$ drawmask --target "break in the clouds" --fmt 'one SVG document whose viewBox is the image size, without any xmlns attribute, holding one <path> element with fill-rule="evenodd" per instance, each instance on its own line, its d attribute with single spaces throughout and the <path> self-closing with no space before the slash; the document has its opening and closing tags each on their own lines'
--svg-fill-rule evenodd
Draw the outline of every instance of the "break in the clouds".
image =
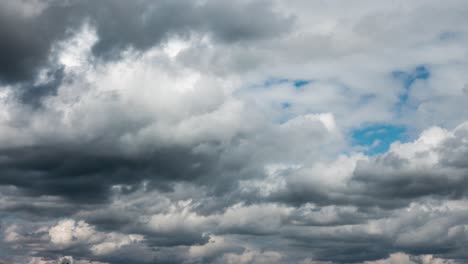
<svg viewBox="0 0 468 264">
<path fill-rule="evenodd" d="M 204 0 L 112 1 L 0 0 L 0 211 L 0 263 L 31 264 L 209 263 L 386 264 L 459 264 L 468 262 L 468 87 L 468 29 L 468 2 L 459 0 L 437 1 L 322 1 Z"/>
</svg>

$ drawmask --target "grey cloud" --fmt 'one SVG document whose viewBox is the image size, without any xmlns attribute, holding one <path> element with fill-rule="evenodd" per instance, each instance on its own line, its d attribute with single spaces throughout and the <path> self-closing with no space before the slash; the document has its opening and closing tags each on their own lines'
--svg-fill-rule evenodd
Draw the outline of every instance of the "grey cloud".
<svg viewBox="0 0 468 264">
<path fill-rule="evenodd" d="M 415 152 L 412 156 L 406 157 L 393 151 L 363 160 L 357 160 L 354 169 L 348 172 L 348 177 L 342 180 L 343 186 L 328 186 L 320 181 L 320 172 L 310 172 L 305 168 L 294 169 L 281 172 L 283 177 L 287 178 L 285 187 L 277 190 L 269 195 L 268 199 L 272 201 L 278 201 L 296 205 L 300 205 L 309 202 L 322 205 L 347 205 L 372 208 L 377 207 L 391 209 L 405 207 L 415 200 L 430 197 L 437 197 L 441 199 L 457 200 L 466 198 L 468 182 L 466 166 L 466 124 L 462 124 L 454 130 L 453 135 L 446 135 L 444 139 L 435 146 Z M 416 142 L 414 148 L 426 143 Z M 313 183 L 306 182 L 313 179 Z M 436 156 L 437 160 L 431 161 Z"/>
<path fill-rule="evenodd" d="M 426 170 L 417 170 L 406 168 L 392 170 L 392 167 L 387 167 L 378 160 L 375 164 L 358 165 L 357 169 L 354 176 L 353 182 L 372 197 L 378 197 L 384 200 L 392 198 L 396 199 L 403 199 L 409 201 L 412 199 L 425 196 L 436 195 L 444 196 L 453 199 L 459 199 L 466 194 L 466 180 L 464 174 L 467 172 L 461 172 L 449 169 L 429 168 Z"/>
<path fill-rule="evenodd" d="M 449 217 L 443 212 L 431 211 L 433 212 L 413 211 L 409 212 L 395 211 L 390 218 L 384 218 L 364 224 L 314 228 L 306 228 L 292 227 L 284 229 L 284 236 L 296 241 L 297 246 L 310 249 L 316 260 L 331 261 L 338 263 L 361 263 L 365 261 L 384 259 L 389 253 L 402 251 L 415 255 L 433 254 L 451 259 L 460 259 L 462 264 L 467 255 L 460 251 L 466 242 L 460 226 L 465 220 L 463 215 L 452 211 Z M 440 228 L 433 229 L 434 225 Z"/>
<path fill-rule="evenodd" d="M 1 54 L 0 75 L 1 79 L 7 82 L 19 81 L 32 79 L 40 66 L 46 64 L 53 44 L 58 40 L 62 40 L 71 32 L 79 27 L 82 23 L 89 22 L 96 27 L 99 39 L 93 48 L 94 54 L 100 57 L 116 58 L 123 49 L 132 47 L 138 50 L 145 50 L 158 44 L 170 35 L 187 35 L 193 32 L 207 33 L 224 42 L 233 42 L 274 37 L 286 31 L 291 27 L 292 19 L 272 11 L 271 4 L 265 1 L 259 2 L 244 1 L 232 3 L 228 1 L 207 1 L 201 4 L 191 1 L 152 1 L 140 0 L 131 2 L 125 1 L 87 1 L 44 1 L 46 7 L 36 15 L 30 16 L 19 16 L 6 8 L 2 9 L 2 15 L 0 31 L 5 39 L 0 46 Z M 249 13 L 245 14 L 246 9 Z"/>
<path fill-rule="evenodd" d="M 41 100 L 46 96 L 55 94 L 63 78 L 62 70 L 52 57 L 52 51 L 55 44 L 68 38 L 85 23 L 90 23 L 96 30 L 98 38 L 91 51 L 100 60 L 118 60 L 121 56 L 121 52 L 127 49 L 143 51 L 163 43 L 171 36 L 189 37 L 192 33 L 211 36 L 216 40 L 225 43 L 233 43 L 273 38 L 289 30 L 293 24 L 293 19 L 274 12 L 269 2 L 244 1 L 240 2 L 220 1 L 207 1 L 200 5 L 193 1 L 178 0 L 174 1 L 149 1 L 145 0 L 131 1 L 63 1 L 37 1 L 46 7 L 33 16 L 20 16 L 5 8 L 0 11 L 0 35 L 5 36 L 0 46 L 0 84 L 14 84 L 20 101 L 36 107 L 41 106 Z M 35 82 L 40 70 L 49 67 L 53 67 L 53 79 L 47 83 L 36 86 Z M 26 1 L 19 4 L 26 5 Z"/>
<path fill-rule="evenodd" d="M 33 147 L 2 150 L 1 154 L 4 158 L 0 165 L 3 175 L 1 179 L 2 184 L 14 185 L 27 191 L 32 195 L 56 195 L 66 197 L 72 200 L 87 202 L 105 202 L 111 186 L 117 184 L 138 185 L 144 180 L 149 180 L 149 187 L 164 188 L 170 188 L 169 182 L 182 181 L 202 181 L 206 177 L 215 173 L 220 173 L 216 156 L 216 152 L 211 155 L 193 153 L 190 148 L 176 148 L 155 150 L 142 156 L 130 157 L 108 153 L 101 153 L 93 151 L 94 147 L 85 148 L 81 147 L 77 148 L 55 146 L 57 147 Z M 225 177 L 230 173 L 225 170 Z M 194 168 L 193 164 L 200 164 Z"/>
<path fill-rule="evenodd" d="M 0 77 L 2 81 L 11 82 L 26 80 L 33 78 L 38 66 L 46 62 L 52 45 L 55 40 L 65 37 L 65 26 L 69 20 L 67 12 L 61 12 L 65 10 L 59 10 L 51 11 L 55 8 L 49 7 L 40 16 L 22 16 L 10 11 L 8 8 L 1 8 L 0 32 L 4 39 L 0 45 L 0 58 L 2 62 L 0 65 Z M 7 5 L 7 3 L 2 3 L 2 5 Z"/>
<path fill-rule="evenodd" d="M 143 0 L 85 1 L 32 0 L 0 3 L 0 35 L 6 36 L 0 48 L 0 263 L 54 264 L 65 256 L 76 264 L 171 263 L 195 264 L 296 263 L 304 264 L 391 263 L 467 263 L 468 123 L 451 128 L 467 118 L 464 106 L 466 77 L 465 12 L 468 5 L 463 1 L 438 2 L 417 0 L 398 5 L 393 2 L 287 1 L 242 0 L 238 1 Z M 409 142 L 393 144 L 389 151 L 376 155 L 357 154 L 367 146 L 354 146 L 348 136 L 352 129 L 376 123 L 406 126 Z M 431 68 L 431 79 L 414 83 L 407 95 L 409 104 L 398 114 L 394 108 L 404 84 L 391 77 L 394 70 L 411 69 L 420 64 Z M 298 86 L 294 80 L 311 80 L 307 85 Z M 440 32 L 458 32 L 449 36 Z"/>
</svg>

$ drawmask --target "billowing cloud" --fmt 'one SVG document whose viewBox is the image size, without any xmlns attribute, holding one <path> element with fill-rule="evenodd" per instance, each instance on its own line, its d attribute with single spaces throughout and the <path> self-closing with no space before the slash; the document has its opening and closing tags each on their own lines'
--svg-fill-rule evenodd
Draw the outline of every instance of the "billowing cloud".
<svg viewBox="0 0 468 264">
<path fill-rule="evenodd" d="M 235 1 L 189 0 L 87 1 L 25 0 L 0 2 L 0 34 L 5 38 L 0 44 L 0 263 L 56 264 L 190 263 L 271 263 L 460 264 L 468 261 L 468 130 L 467 85 L 467 4 L 463 1 L 353 1 L 277 1 L 247 0 Z"/>
</svg>

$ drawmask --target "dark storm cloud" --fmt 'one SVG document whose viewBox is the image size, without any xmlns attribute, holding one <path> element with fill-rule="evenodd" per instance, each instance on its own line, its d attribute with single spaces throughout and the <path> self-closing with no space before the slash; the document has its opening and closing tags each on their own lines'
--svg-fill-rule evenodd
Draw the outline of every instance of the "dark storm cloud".
<svg viewBox="0 0 468 264">
<path fill-rule="evenodd" d="M 215 141 L 204 143 L 204 152 L 196 151 L 198 144 L 188 145 L 169 145 L 165 147 L 148 146 L 137 154 L 129 154 L 114 144 L 123 131 L 113 131 L 114 135 L 110 134 L 102 138 L 97 135 L 89 142 L 62 142 L 50 139 L 33 146 L 15 147 L 0 149 L 0 185 L 16 186 L 21 194 L 36 197 L 50 195 L 63 198 L 69 203 L 77 205 L 69 208 L 50 208 L 33 205 L 26 206 L 18 204 L 8 210 L 25 211 L 32 213 L 37 212 L 42 215 L 61 213 L 68 213 L 81 209 L 79 205 L 94 204 L 106 204 L 113 193 L 112 186 L 119 185 L 119 193 L 126 194 L 141 189 L 144 183 L 147 190 L 156 189 L 169 194 L 174 192 L 174 184 L 183 182 L 204 188 L 207 193 L 202 194 L 192 193 L 180 194 L 180 199 L 186 196 L 193 197 L 202 195 L 206 202 L 200 205 L 200 210 L 205 210 L 207 214 L 243 200 L 243 197 L 235 197 L 238 180 L 245 178 L 262 177 L 264 172 L 251 157 L 250 148 L 238 149 L 237 143 L 221 144 Z M 93 223 L 104 226 L 125 225 L 131 216 L 120 213 L 114 217 L 94 215 L 89 220 Z"/>
<path fill-rule="evenodd" d="M 284 17 L 272 11 L 271 4 L 266 1 L 256 2 L 244 1 L 240 2 L 220 1 L 208 1 L 202 4 L 198 4 L 194 1 L 179 0 L 175 1 L 149 1 L 145 0 L 129 1 L 92 1 L 42 1 L 46 6 L 39 14 L 27 15 L 20 15 L 7 8 L 0 8 L 0 34 L 2 38 L 0 45 L 0 80 L 7 83 L 12 83 L 20 81 L 29 81 L 33 79 L 39 67 L 47 65 L 50 52 L 54 43 L 65 38 L 85 22 L 91 23 L 97 29 L 98 39 L 92 50 L 95 55 L 102 58 L 117 58 L 121 50 L 130 47 L 139 50 L 145 50 L 160 43 L 169 35 L 179 35 L 186 36 L 193 32 L 207 33 L 220 41 L 229 43 L 246 40 L 251 40 L 274 37 L 284 32 L 290 28 L 292 22 L 290 18 Z M 35 90 L 46 89 L 46 87 L 36 87 Z M 21 1 L 17 4 L 21 9 Z M 7 5 L 4 1 L 1 5 Z"/>
<path fill-rule="evenodd" d="M 1 150 L 0 155 L 2 159 L 0 163 L 0 170 L 2 171 L 1 184 L 16 186 L 27 191 L 32 195 L 56 195 L 65 197 L 78 202 L 100 203 L 106 200 L 112 185 L 120 184 L 134 186 L 139 184 L 144 180 L 149 180 L 149 186 L 165 189 L 169 187 L 168 183 L 172 181 L 198 181 L 203 176 L 208 177 L 216 171 L 217 157 L 211 155 L 195 154 L 188 148 L 173 148 L 154 151 L 138 157 L 126 157 L 122 155 L 107 153 L 99 153 L 93 146 L 76 146 L 36 147 L 29 147 Z"/>
<path fill-rule="evenodd" d="M 0 34 L 2 37 L 0 44 L 0 80 L 8 83 L 27 80 L 33 78 L 38 66 L 46 62 L 49 53 L 53 42 L 65 36 L 66 26 L 70 20 L 68 12 L 59 11 L 52 7 L 45 10 L 43 14 L 37 17 L 26 16 L 22 16 L 5 7 L 8 3 L 3 0 L 0 4 L 5 6 L 0 9 Z"/>
<path fill-rule="evenodd" d="M 451 168 L 439 168 L 415 169 L 406 167 L 400 168 L 396 168 L 389 164 L 387 159 L 393 159 L 393 157 L 385 157 L 379 158 L 373 163 L 358 164 L 353 180 L 356 185 L 357 189 L 363 191 L 362 193 L 381 200 L 396 199 L 402 199 L 408 202 L 415 198 L 427 196 L 443 196 L 452 199 L 459 199 L 467 194 L 467 171 L 458 171 Z"/>
<path fill-rule="evenodd" d="M 314 259 L 318 261 L 333 261 L 333 263 L 362 263 L 365 261 L 382 259 L 388 256 L 388 252 L 393 250 L 390 243 L 383 238 L 369 236 L 342 238 L 338 238 L 330 239 L 325 235 L 318 237 L 311 237 L 306 234 L 297 234 L 290 237 L 294 242 L 295 246 L 303 249 L 313 251 Z"/>
<path fill-rule="evenodd" d="M 180 232 L 162 233 L 148 231 L 144 232 L 140 232 L 150 238 L 145 241 L 149 246 L 156 247 L 185 246 L 205 244 L 209 241 L 209 236 L 205 236 L 200 232 L 184 232 L 182 229 Z"/>
<path fill-rule="evenodd" d="M 361 263 L 372 260 L 385 259 L 391 252 L 404 252 L 414 255 L 434 254 L 448 258 L 459 259 L 462 264 L 468 256 L 461 250 L 467 242 L 463 228 L 461 227 L 466 220 L 466 215 L 462 212 L 452 212 L 449 216 L 443 212 L 405 211 L 393 211 L 392 216 L 382 216 L 381 220 L 377 220 L 374 224 L 379 232 L 369 232 L 369 228 L 365 222 L 361 224 L 329 227 L 302 228 L 297 226 L 285 228 L 283 235 L 291 240 L 291 244 L 295 247 L 310 251 L 314 256 L 316 260 L 331 261 L 335 263 Z M 433 226 L 437 226 L 436 231 Z"/>
</svg>

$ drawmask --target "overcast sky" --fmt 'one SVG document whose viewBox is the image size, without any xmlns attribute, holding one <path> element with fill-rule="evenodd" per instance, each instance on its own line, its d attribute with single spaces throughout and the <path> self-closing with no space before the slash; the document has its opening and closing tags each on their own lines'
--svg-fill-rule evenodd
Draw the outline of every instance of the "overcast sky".
<svg viewBox="0 0 468 264">
<path fill-rule="evenodd" d="M 277 263 L 294 264 L 468 264 L 468 2 L 464 0 L 353 0 L 79 0 L 0 0 L 0 264 L 273 264 Z"/>
</svg>

